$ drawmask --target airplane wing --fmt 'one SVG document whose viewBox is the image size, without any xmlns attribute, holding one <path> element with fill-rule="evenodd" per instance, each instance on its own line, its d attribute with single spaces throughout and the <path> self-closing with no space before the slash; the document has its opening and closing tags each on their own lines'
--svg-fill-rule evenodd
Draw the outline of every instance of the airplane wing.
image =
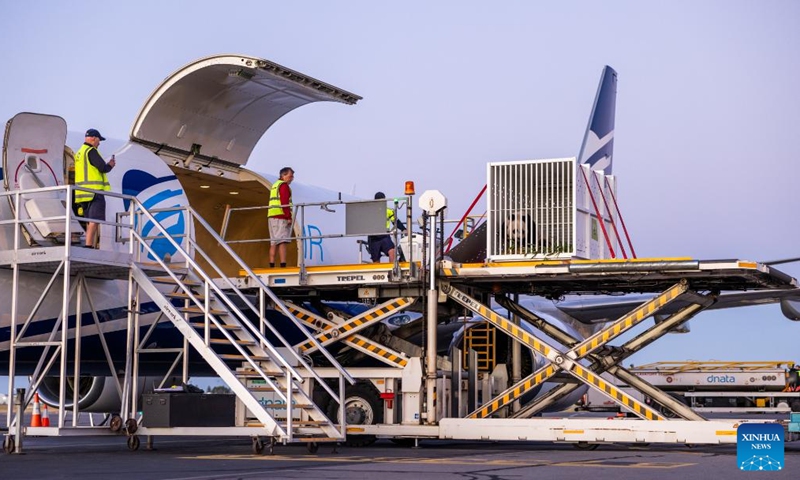
<svg viewBox="0 0 800 480">
<path fill-rule="evenodd" d="M 557 308 L 583 323 L 601 323 L 621 317 L 643 303 L 651 299 L 652 295 L 627 295 L 627 296 L 576 301 L 568 300 L 560 304 L 554 304 Z M 792 320 L 800 320 L 800 288 L 789 290 L 770 290 L 746 292 L 734 292 L 721 294 L 715 303 L 706 308 L 710 310 L 760 305 L 780 302 L 783 314 Z M 677 300 L 664 307 L 659 313 L 672 314 L 687 306 L 688 302 Z"/>
</svg>

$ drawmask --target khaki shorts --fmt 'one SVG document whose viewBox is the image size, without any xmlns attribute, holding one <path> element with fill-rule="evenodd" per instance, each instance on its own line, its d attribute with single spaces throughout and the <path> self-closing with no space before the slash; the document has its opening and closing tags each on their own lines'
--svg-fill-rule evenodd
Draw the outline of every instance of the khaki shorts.
<svg viewBox="0 0 800 480">
<path fill-rule="evenodd" d="M 269 218 L 268 223 L 270 235 L 270 240 L 271 244 L 289 243 L 292 241 L 287 238 L 292 236 L 291 227 L 288 220 L 277 218 Z"/>
</svg>

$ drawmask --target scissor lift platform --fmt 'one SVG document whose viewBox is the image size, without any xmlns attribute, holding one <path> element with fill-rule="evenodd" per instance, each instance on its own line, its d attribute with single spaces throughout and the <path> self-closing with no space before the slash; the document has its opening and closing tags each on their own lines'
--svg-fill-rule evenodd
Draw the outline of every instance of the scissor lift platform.
<svg viewBox="0 0 800 480">
<path fill-rule="evenodd" d="M 680 279 L 686 280 L 690 289 L 697 291 L 723 291 L 797 288 L 797 283 L 795 279 L 764 264 L 740 260 L 698 260 L 687 258 L 646 258 L 629 260 L 571 260 L 449 265 L 445 263 L 441 269 L 441 275 L 453 284 L 462 283 L 478 287 L 501 284 L 505 293 L 521 293 L 541 295 L 643 293 L 664 291 Z"/>
<path fill-rule="evenodd" d="M 664 291 L 679 280 L 687 280 L 689 289 L 696 291 L 730 291 L 791 289 L 799 287 L 795 279 L 762 263 L 739 260 L 697 260 L 689 258 L 648 258 L 628 260 L 565 260 L 459 264 L 445 261 L 440 264 L 438 275 L 453 285 L 468 286 L 495 292 L 555 296 L 570 294 L 599 294 L 652 293 Z M 378 288 L 378 297 L 395 295 L 380 295 L 382 289 L 407 288 L 410 295 L 415 288 L 421 293 L 423 277 L 413 275 L 412 265 L 408 263 L 399 264 L 400 275 L 393 275 L 393 265 L 384 263 L 305 267 L 305 273 L 298 267 L 253 270 L 275 292 L 293 294 L 314 292 L 351 291 L 357 288 Z M 234 279 L 238 288 L 247 288 L 249 279 L 244 276 Z"/>
</svg>

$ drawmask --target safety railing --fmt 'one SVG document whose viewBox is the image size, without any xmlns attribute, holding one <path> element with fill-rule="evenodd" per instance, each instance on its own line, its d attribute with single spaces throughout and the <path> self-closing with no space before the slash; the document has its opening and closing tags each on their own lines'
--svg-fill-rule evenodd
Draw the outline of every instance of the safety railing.
<svg viewBox="0 0 800 480">
<path fill-rule="evenodd" d="M 399 229 L 393 228 L 387 232 L 386 228 L 374 231 L 360 231 L 356 233 L 333 233 L 312 235 L 306 224 L 306 215 L 307 209 L 316 208 L 329 213 L 337 213 L 332 207 L 363 204 L 388 203 L 383 200 L 354 200 L 350 201 L 338 200 L 336 201 L 315 202 L 287 205 L 280 205 L 281 208 L 288 207 L 293 209 L 292 217 L 299 226 L 300 235 L 294 235 L 285 239 L 297 241 L 301 245 L 310 245 L 315 241 L 320 241 L 326 239 L 359 238 L 389 234 L 393 236 L 393 242 L 396 247 L 402 245 Z M 230 207 L 226 208 L 220 233 L 223 242 L 229 245 L 255 243 L 270 243 L 270 237 L 239 239 L 226 239 L 232 215 L 239 212 L 267 210 L 276 206 L 261 205 L 244 207 Z M 406 222 L 406 227 L 410 233 L 412 212 L 411 197 L 398 197 L 388 201 L 393 204 L 394 218 Z M 301 283 L 305 283 L 307 279 L 307 266 L 304 253 L 302 250 L 298 257 Z M 400 255 L 396 255 L 393 269 L 395 273 L 394 280 L 400 280 Z M 408 248 L 409 252 L 405 256 L 405 261 L 412 263 L 421 259 L 415 258 L 412 248 Z M 410 236 L 406 243 L 410 247 L 411 241 Z M 404 208 L 407 214 L 401 216 Z M 267 221 L 266 213 L 263 220 Z M 359 262 L 361 262 L 361 257 L 359 252 Z"/>
</svg>

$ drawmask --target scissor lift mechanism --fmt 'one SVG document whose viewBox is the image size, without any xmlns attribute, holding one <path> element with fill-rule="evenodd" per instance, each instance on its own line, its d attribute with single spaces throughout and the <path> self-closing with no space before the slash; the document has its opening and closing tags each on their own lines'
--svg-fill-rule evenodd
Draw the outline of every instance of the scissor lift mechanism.
<svg viewBox="0 0 800 480">
<path fill-rule="evenodd" d="M 733 260 L 708 262 L 681 258 L 610 261 L 542 261 L 457 265 L 441 262 L 439 270 L 438 290 L 441 294 L 481 317 L 525 347 L 547 360 L 546 364 L 468 414 L 466 418 L 440 418 L 437 425 L 365 425 L 348 431 L 369 434 L 449 438 L 474 438 L 475 432 L 481 431 L 481 438 L 523 438 L 517 430 L 527 432 L 524 438 L 560 441 L 640 441 L 686 441 L 715 443 L 735 441 L 735 422 L 709 421 L 669 395 L 623 368 L 622 362 L 715 303 L 720 291 L 797 288 L 794 279 L 761 264 Z M 609 323 L 585 340 L 578 339 L 512 300 L 505 293 L 537 294 L 555 296 L 573 293 L 587 294 L 653 292 L 653 298 Z M 614 422 L 615 434 L 609 435 L 606 420 L 546 420 L 529 418 L 583 385 L 599 391 L 641 419 L 658 423 L 619 420 Z M 262 280 L 280 295 L 325 297 L 327 292 L 342 292 L 341 273 L 311 267 L 305 285 L 288 272 L 262 271 Z M 318 331 L 317 337 L 324 346 L 338 340 L 357 349 L 361 341 L 360 349 L 392 367 L 403 367 L 402 360 L 394 363 L 389 357 L 403 358 L 403 354 L 354 334 L 336 339 L 331 336 L 334 326 L 321 317 L 286 302 L 295 315 Z M 491 418 L 528 392 L 561 373 L 574 378 L 574 382 L 561 384 L 519 410 L 502 412 L 510 418 Z M 484 301 L 492 295 L 502 305 L 566 348 L 557 348 L 489 308 Z M 603 373 L 629 385 L 675 413 L 681 420 L 667 420 L 660 412 L 632 397 L 601 377 Z M 401 290 L 423 292 L 424 286 L 406 280 L 403 286 L 388 276 L 371 280 L 369 287 L 381 298 Z M 611 346 L 610 342 L 656 314 L 663 318 L 621 346 Z M 496 422 L 498 426 L 493 435 L 485 433 L 487 426 Z M 582 428 L 570 429 L 569 422 L 579 422 Z M 560 436 L 552 433 L 559 429 L 570 434 Z M 353 274 L 357 273 L 364 267 L 354 266 Z M 505 421 L 517 421 L 513 429 Z M 461 430 L 472 430 L 472 437 Z M 618 431 L 628 431 L 627 437 Z"/>
</svg>

